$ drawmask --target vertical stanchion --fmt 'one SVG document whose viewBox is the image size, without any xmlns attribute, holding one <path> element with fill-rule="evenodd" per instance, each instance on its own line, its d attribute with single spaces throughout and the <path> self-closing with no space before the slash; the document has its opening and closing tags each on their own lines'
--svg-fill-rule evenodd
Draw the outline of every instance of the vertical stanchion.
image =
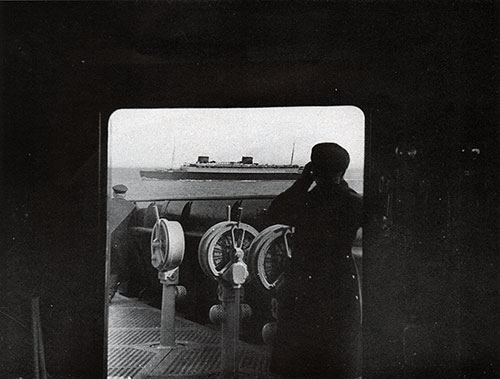
<svg viewBox="0 0 500 379">
<path fill-rule="evenodd" d="M 244 260 L 245 255 L 244 246 L 258 234 L 256 230 L 247 224 L 241 223 L 242 208 L 238 208 L 237 221 L 231 221 L 231 207 L 227 206 L 227 213 L 228 221 L 217 224 L 203 235 L 198 248 L 198 256 L 201 267 L 206 274 L 219 282 L 218 289 L 218 298 L 221 303 L 211 307 L 209 315 L 211 321 L 221 325 L 221 378 L 228 379 L 235 379 L 239 378 L 240 348 L 239 334 L 240 328 L 240 319 L 251 316 L 251 308 L 246 304 L 240 305 L 244 290 L 243 285 L 248 277 L 247 265 Z M 215 262 L 214 255 L 223 252 L 223 261 Z M 227 244 L 228 239 L 231 243 Z"/>
<path fill-rule="evenodd" d="M 240 304 L 241 288 L 237 288 L 226 286 L 222 286 L 222 295 L 221 299 L 225 316 L 221 326 L 222 339 L 221 340 L 221 354 L 222 376 L 225 379 L 234 379 L 238 378 L 239 364 L 239 334 L 240 312 Z"/>
<path fill-rule="evenodd" d="M 176 290 L 176 285 L 178 282 L 178 269 L 173 270 L 159 273 L 159 277 L 163 287 L 162 292 L 161 322 L 160 337 L 160 347 L 175 347 L 175 312 Z"/>
<path fill-rule="evenodd" d="M 33 359 L 34 379 L 40 379 L 39 355 L 39 341 L 38 324 L 36 308 L 38 302 L 38 298 L 32 298 L 31 306 L 32 320 L 32 325 L 33 347 Z"/>
<path fill-rule="evenodd" d="M 33 344 L 34 379 L 40 379 L 40 371 L 41 373 L 41 379 L 47 379 L 46 367 L 45 362 L 45 356 L 41 324 L 41 320 L 39 308 L 39 297 L 34 297 L 36 298 L 32 298 L 31 306 L 32 314 L 32 322 Z"/>
<path fill-rule="evenodd" d="M 175 339 L 175 305 L 178 294 L 185 294 L 185 288 L 180 292 L 181 286 L 177 286 L 179 278 L 179 267 L 183 260 L 185 243 L 184 238 L 184 233 L 180 223 L 160 218 L 158 208 L 155 204 L 153 208 L 156 218 L 156 222 L 151 233 L 151 264 L 159 271 L 158 277 L 162 286 L 162 300 L 161 313 L 160 336 L 160 348 L 176 346 Z"/>
<path fill-rule="evenodd" d="M 242 286 L 245 282 L 248 276 L 247 266 L 243 261 L 244 252 L 240 247 L 236 247 L 234 256 L 236 260 L 223 275 L 224 280 L 220 282 L 221 295 L 220 299 L 222 303 L 224 312 L 224 316 L 222 324 L 221 358 L 222 370 L 222 378 L 227 379 L 237 379 L 239 372 L 239 341 L 240 319 L 240 302 L 242 293 Z"/>
<path fill-rule="evenodd" d="M 37 306 L 36 311 L 37 315 L 38 335 L 38 344 L 40 361 L 41 379 L 47 379 L 47 375 L 45 361 L 45 354 L 44 347 L 42 330 L 41 325 L 41 320 L 39 308 L 39 303 L 37 300 Z"/>
</svg>

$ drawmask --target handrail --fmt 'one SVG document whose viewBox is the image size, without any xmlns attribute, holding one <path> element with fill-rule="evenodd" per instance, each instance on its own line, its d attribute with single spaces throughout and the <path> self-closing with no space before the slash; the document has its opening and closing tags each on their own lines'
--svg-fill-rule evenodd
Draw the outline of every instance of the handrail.
<svg viewBox="0 0 500 379">
<path fill-rule="evenodd" d="M 279 195 L 275 194 L 269 195 L 232 195 L 210 196 L 174 196 L 165 198 L 145 199 L 131 199 L 127 201 L 134 202 L 149 202 L 172 201 L 199 201 L 224 200 L 252 200 L 273 199 Z"/>
</svg>

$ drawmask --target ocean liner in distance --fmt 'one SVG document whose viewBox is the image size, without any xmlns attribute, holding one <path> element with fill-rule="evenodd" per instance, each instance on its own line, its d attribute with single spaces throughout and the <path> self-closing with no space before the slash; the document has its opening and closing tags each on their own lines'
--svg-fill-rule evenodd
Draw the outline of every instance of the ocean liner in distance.
<svg viewBox="0 0 500 379">
<path fill-rule="evenodd" d="M 274 165 L 276 164 L 261 164 L 253 162 L 253 157 L 245 156 L 238 162 L 219 162 L 209 161 L 209 156 L 199 156 L 196 163 L 184 164 L 178 169 L 140 170 L 140 175 L 142 179 L 157 180 L 294 180 L 298 178 L 302 171 L 303 167 L 298 165 L 292 164 Z"/>
</svg>

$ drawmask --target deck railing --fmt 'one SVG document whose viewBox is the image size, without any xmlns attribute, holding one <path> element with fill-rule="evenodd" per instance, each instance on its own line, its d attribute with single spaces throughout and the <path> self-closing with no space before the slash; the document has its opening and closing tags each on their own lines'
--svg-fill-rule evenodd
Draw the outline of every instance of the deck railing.
<svg viewBox="0 0 500 379">
<path fill-rule="evenodd" d="M 271 194 L 267 195 L 228 195 L 206 196 L 173 196 L 160 198 L 146 199 L 127 199 L 131 202 L 137 203 L 146 202 L 176 201 L 198 201 L 229 200 L 270 200 L 275 198 L 278 194 Z"/>
</svg>

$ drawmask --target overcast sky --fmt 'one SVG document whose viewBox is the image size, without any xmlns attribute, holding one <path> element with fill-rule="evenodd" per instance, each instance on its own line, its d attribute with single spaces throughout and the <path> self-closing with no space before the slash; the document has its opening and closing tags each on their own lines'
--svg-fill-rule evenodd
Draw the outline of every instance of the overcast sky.
<svg viewBox="0 0 500 379">
<path fill-rule="evenodd" d="M 337 106 L 335 107 L 291 107 L 269 108 L 217 108 L 159 109 L 124 109 L 114 112 L 109 121 L 109 166 L 114 167 L 125 167 L 162 168 L 177 167 L 186 162 L 195 162 L 199 155 L 205 155 L 216 161 L 239 161 L 242 156 L 253 156 L 256 163 L 280 164 L 290 163 L 293 145 L 295 149 L 293 163 L 303 165 L 309 161 L 311 147 L 318 142 L 335 142 L 347 149 L 351 156 L 351 168 L 362 167 L 364 152 L 364 115 L 360 109 L 352 106 Z"/>
</svg>

